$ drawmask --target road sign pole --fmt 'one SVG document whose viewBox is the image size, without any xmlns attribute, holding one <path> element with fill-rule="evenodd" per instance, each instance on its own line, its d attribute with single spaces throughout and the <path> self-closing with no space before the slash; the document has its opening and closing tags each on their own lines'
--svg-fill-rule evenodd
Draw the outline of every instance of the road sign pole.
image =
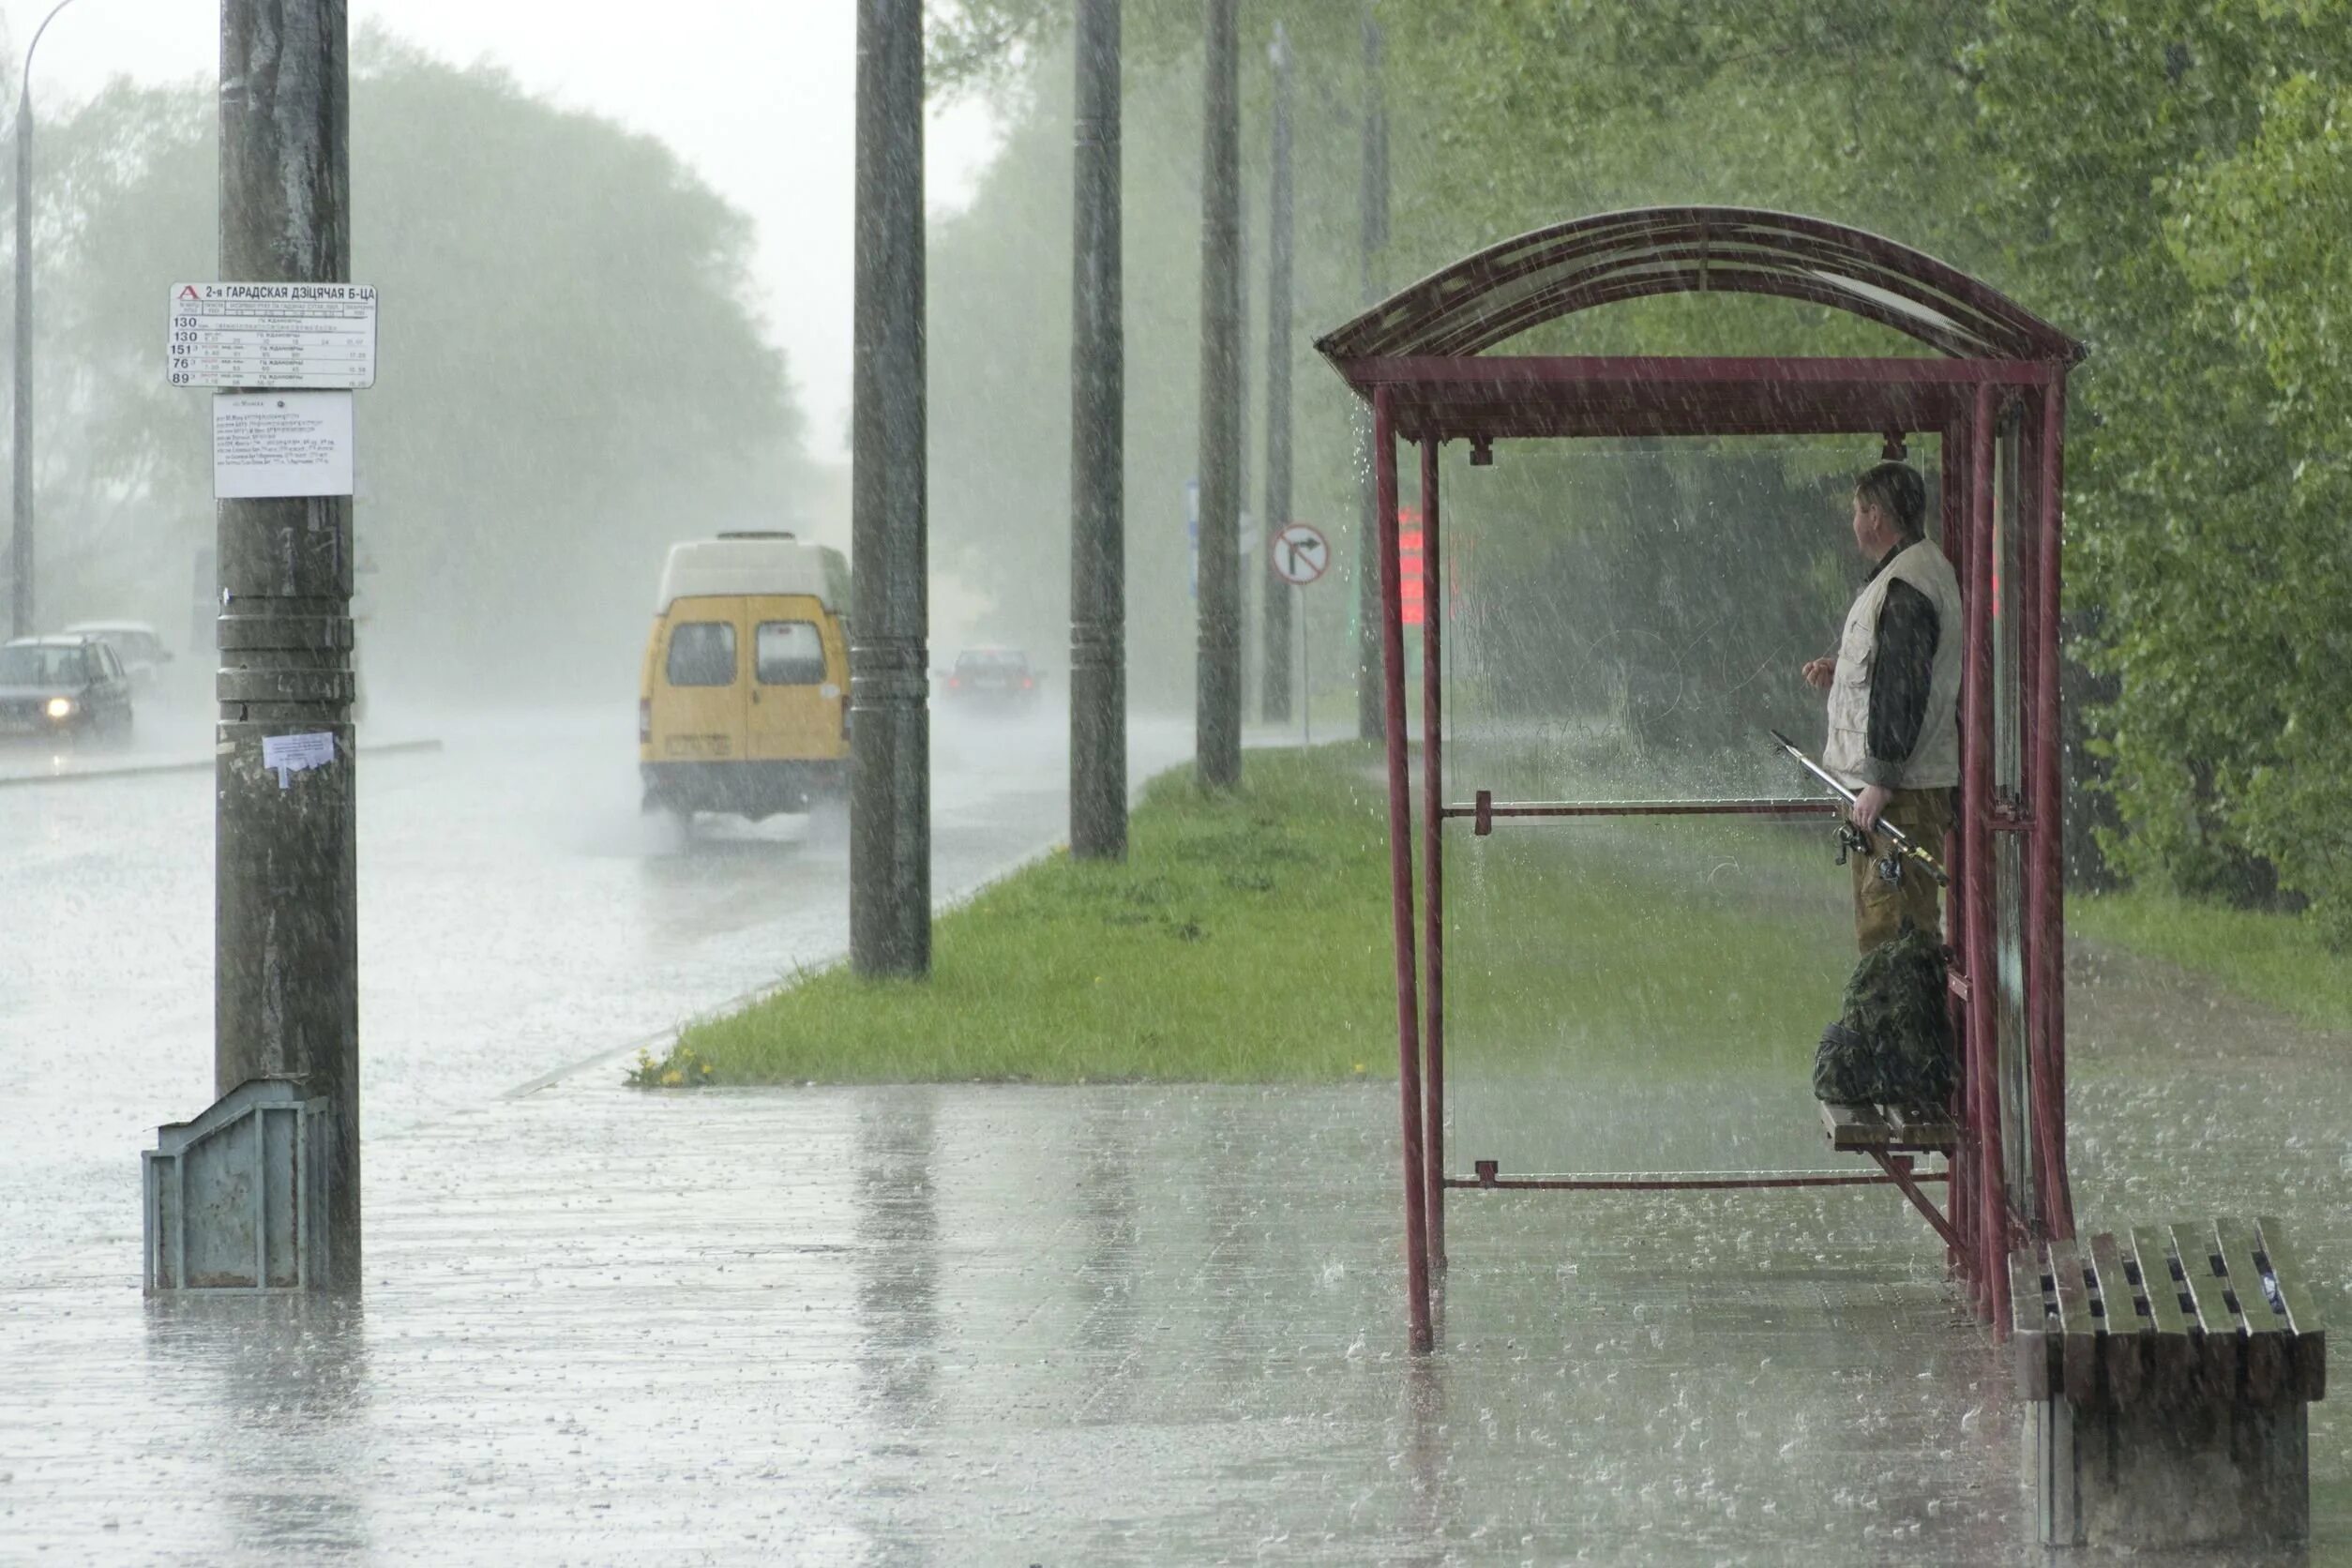
<svg viewBox="0 0 2352 1568">
<path fill-rule="evenodd" d="M 1299 626 L 1300 668 L 1300 703 L 1303 731 L 1303 746 L 1311 746 L 1311 705 L 1312 692 L 1308 658 L 1308 630 L 1302 587 L 1292 587 L 1294 615 Z"/>
<path fill-rule="evenodd" d="M 330 1288 L 356 1291 L 362 1265 L 352 647 L 353 501 L 345 495 L 220 501 L 217 507 L 219 588 L 216 822 L 216 1092 L 224 1094 L 255 1076 L 291 1075 L 331 1104 Z M 350 272 L 347 28 L 345 0 L 221 0 L 219 221 L 222 274 L 264 282 L 348 282 Z M 306 759 L 298 770 L 283 763 L 289 747 Z"/>
<path fill-rule="evenodd" d="M 1304 600 L 1295 596 L 1327 571 L 1332 558 L 1329 541 L 1317 528 L 1303 522 L 1290 522 L 1270 535 L 1267 542 L 1268 576 L 1290 586 L 1294 596 L 1286 600 L 1285 609 L 1293 611 L 1299 626 L 1299 693 L 1304 743 L 1311 744 L 1311 688 L 1307 660 L 1307 630 Z"/>
</svg>

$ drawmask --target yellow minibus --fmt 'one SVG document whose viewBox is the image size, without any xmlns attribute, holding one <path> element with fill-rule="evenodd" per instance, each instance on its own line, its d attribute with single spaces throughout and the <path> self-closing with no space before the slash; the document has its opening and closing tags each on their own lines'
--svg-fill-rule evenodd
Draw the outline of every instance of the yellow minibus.
<svg viewBox="0 0 2352 1568">
<path fill-rule="evenodd" d="M 848 565 L 839 551 L 798 540 L 789 533 L 738 532 L 673 545 L 667 555 L 642 670 L 639 713 L 640 764 L 645 808 L 689 820 L 698 811 L 729 812 L 753 819 L 806 810 L 815 797 L 846 791 L 849 762 Z"/>
</svg>

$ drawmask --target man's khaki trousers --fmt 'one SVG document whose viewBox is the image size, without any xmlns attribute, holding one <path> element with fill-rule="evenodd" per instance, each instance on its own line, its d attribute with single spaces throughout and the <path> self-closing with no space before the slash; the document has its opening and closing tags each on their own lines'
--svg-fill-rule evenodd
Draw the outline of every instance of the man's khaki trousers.
<svg viewBox="0 0 2352 1568">
<path fill-rule="evenodd" d="M 1865 953 L 1896 936 L 1907 916 L 1920 930 L 1940 934 L 1940 891 L 1925 871 L 1906 863 L 1899 882 L 1888 882 L 1877 869 L 1885 847 L 1880 836 L 1874 835 L 1875 853 L 1851 855 L 1858 947 Z M 1953 821 L 1952 790 L 1896 790 L 1881 816 L 1942 862 L 1945 839 Z"/>
</svg>

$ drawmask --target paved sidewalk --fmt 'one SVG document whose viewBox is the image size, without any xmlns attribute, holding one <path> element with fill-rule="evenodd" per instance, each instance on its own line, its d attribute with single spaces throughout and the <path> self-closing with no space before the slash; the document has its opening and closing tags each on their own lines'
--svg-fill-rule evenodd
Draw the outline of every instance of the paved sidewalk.
<svg viewBox="0 0 2352 1568">
<path fill-rule="evenodd" d="M 1988 1348 L 1952 1315 L 1936 1250 L 1888 1193 L 1865 1189 L 1734 1201 L 1496 1202 L 1458 1216 L 1444 1352 L 1420 1367 L 1402 1353 L 1390 1091 L 953 1088 L 638 1094 L 600 1070 L 376 1146 L 365 1305 L 141 1303 L 126 1235 L 83 1250 L 62 1274 L 0 1292 L 0 1558 L 10 1561 L 1052 1562 L 1633 1560 L 2005 1560 L 2019 1526 L 2013 1423 Z"/>
<path fill-rule="evenodd" d="M 1455 1201 L 1441 1351 L 1421 1364 L 1402 1353 L 1393 1090 L 958 1087 L 636 1093 L 603 1067 L 375 1143 L 365 1304 L 141 1301 L 132 1214 L 58 1259 L 12 1259 L 0 1301 L 0 1562 L 1051 1564 L 1267 1562 L 2004 1563 L 2035 1560 L 2005 1359 L 1953 1310 L 1932 1238 L 1884 1188 L 1687 1196 L 1466 1195 Z M 2255 1012 L 2127 976 L 2077 986 L 2076 1190 L 2088 1218 L 2267 1209 L 2295 1225 L 2332 1305 L 2342 1299 L 2352 1156 L 2352 1060 Z M 2314 1409 L 2314 1563 L 2352 1552 L 2352 1452 L 2334 1401 Z M 1608 1107 L 1552 1105 L 1528 1114 L 1599 1126 Z M 1705 1163 L 1662 1131 L 1659 1164 Z M 1728 1086 L 1761 1123 L 1773 1102 Z"/>
</svg>

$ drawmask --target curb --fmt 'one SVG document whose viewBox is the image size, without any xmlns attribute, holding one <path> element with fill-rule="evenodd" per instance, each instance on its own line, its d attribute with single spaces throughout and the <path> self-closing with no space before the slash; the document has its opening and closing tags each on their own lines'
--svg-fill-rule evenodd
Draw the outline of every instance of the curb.
<svg viewBox="0 0 2352 1568">
<path fill-rule="evenodd" d="M 850 961 L 851 950 L 843 946 L 812 962 L 798 965 L 791 972 L 697 1012 L 679 1023 L 617 1046 L 607 1048 L 546 1072 L 495 1096 L 504 1102 L 522 1099 L 640 1049 L 650 1050 L 673 1044 L 687 1026 L 701 1019 L 734 1012 L 792 988 L 805 979 L 836 968 Z M 962 907 L 1010 878 L 1035 866 L 1067 846 L 1067 836 L 1058 836 L 1028 850 L 1009 864 L 950 898 L 933 901 L 932 919 Z M 1162 774 L 1156 773 L 1130 781 L 1128 808 L 1132 811 L 1150 784 Z M 1190 765 L 1177 761 L 1160 773 Z"/>
<path fill-rule="evenodd" d="M 0 775 L 0 789 L 65 784 L 121 778 L 213 771 L 217 763 L 212 758 L 200 760 L 158 762 L 47 774 Z M 409 754 L 438 753 L 445 748 L 441 739 L 425 739 L 362 746 L 357 748 L 358 756 L 367 757 Z"/>
</svg>

